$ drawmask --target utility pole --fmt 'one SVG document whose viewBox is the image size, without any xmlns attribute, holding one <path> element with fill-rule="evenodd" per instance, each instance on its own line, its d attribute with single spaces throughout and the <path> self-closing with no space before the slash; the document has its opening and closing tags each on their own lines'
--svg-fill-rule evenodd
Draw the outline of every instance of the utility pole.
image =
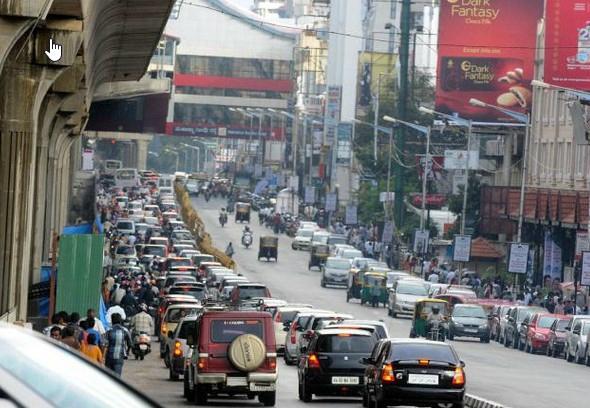
<svg viewBox="0 0 590 408">
<path fill-rule="evenodd" d="M 400 82 L 400 86 L 398 104 L 398 112 L 397 117 L 401 120 L 407 120 L 407 102 L 409 94 L 409 82 L 408 78 L 409 70 L 409 56 L 411 13 L 411 0 L 402 0 L 401 23 L 401 39 L 399 55 L 400 55 L 400 70 L 399 74 Z M 397 163 L 395 174 L 395 224 L 399 229 L 403 225 L 404 203 L 403 190 L 404 192 L 404 171 L 400 163 Z M 402 154 L 405 149 L 405 130 L 401 125 L 398 129 L 398 136 L 397 147 Z"/>
</svg>

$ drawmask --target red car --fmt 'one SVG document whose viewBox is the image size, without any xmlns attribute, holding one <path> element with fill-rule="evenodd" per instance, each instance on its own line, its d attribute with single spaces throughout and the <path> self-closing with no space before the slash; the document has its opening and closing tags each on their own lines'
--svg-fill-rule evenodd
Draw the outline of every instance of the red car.
<svg viewBox="0 0 590 408">
<path fill-rule="evenodd" d="M 548 345 L 550 329 L 555 320 L 565 317 L 563 315 L 546 313 L 536 313 L 531 316 L 526 329 L 526 336 L 524 340 L 525 350 L 528 353 L 534 353 L 537 351 L 545 351 Z"/>
<path fill-rule="evenodd" d="M 566 339 L 566 329 L 572 319 L 567 317 L 562 316 L 562 317 L 555 320 L 549 330 L 547 348 L 546 347 L 547 356 L 557 357 L 561 357 L 565 345 Z"/>
</svg>

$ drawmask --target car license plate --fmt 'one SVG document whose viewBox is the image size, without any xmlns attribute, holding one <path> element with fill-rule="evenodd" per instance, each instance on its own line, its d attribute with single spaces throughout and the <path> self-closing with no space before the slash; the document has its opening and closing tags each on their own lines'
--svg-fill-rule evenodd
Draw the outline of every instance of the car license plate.
<svg viewBox="0 0 590 408">
<path fill-rule="evenodd" d="M 140 350 L 144 351 L 148 349 L 148 346 L 145 344 L 140 344 L 139 346 Z"/>
<path fill-rule="evenodd" d="M 439 379 L 437 375 L 431 375 L 413 374 L 409 374 L 408 380 L 408 384 L 425 385 L 438 385 L 439 383 Z"/>
<path fill-rule="evenodd" d="M 478 330 L 476 329 L 470 329 L 469 328 L 465 329 L 465 332 L 468 333 L 477 333 Z"/>
<path fill-rule="evenodd" d="M 267 391 L 275 391 L 277 386 L 273 383 L 266 384 L 262 384 L 250 383 L 249 387 L 250 391 L 264 392 Z"/>
<path fill-rule="evenodd" d="M 343 385 L 358 385 L 359 383 L 359 377 L 332 377 L 332 384 Z"/>
</svg>

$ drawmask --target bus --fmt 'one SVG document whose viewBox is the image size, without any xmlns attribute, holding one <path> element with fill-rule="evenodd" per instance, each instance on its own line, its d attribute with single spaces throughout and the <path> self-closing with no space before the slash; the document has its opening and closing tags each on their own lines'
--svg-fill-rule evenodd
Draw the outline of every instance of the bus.
<svg viewBox="0 0 590 408">
<path fill-rule="evenodd" d="M 112 160 L 108 159 L 103 161 L 104 174 L 114 176 L 116 171 L 122 168 L 123 166 L 122 161 L 118 160 Z"/>
<path fill-rule="evenodd" d="M 115 185 L 118 187 L 125 188 L 132 187 L 136 187 L 140 186 L 140 179 L 137 170 L 133 168 L 122 168 L 115 171 Z"/>
</svg>

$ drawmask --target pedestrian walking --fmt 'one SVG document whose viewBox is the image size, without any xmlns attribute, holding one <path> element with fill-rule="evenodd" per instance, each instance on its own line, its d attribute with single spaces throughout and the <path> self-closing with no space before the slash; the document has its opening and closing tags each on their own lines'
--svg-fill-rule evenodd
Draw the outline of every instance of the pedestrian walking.
<svg viewBox="0 0 590 408">
<path fill-rule="evenodd" d="M 232 258 L 234 251 L 233 246 L 231 242 L 230 241 L 225 250 L 225 254 L 229 257 Z"/>
<path fill-rule="evenodd" d="M 89 333 L 87 339 L 87 345 L 82 349 L 82 353 L 91 361 L 101 366 L 103 365 L 103 354 L 101 349 L 98 344 L 99 339 L 95 333 Z"/>
<path fill-rule="evenodd" d="M 116 375 L 121 376 L 125 359 L 127 359 L 128 352 L 132 345 L 132 341 L 129 333 L 126 328 L 122 326 L 122 319 L 121 315 L 117 313 L 113 313 L 111 317 L 112 327 L 106 334 L 106 341 L 107 347 L 105 357 L 105 366 L 113 371 Z"/>
</svg>

